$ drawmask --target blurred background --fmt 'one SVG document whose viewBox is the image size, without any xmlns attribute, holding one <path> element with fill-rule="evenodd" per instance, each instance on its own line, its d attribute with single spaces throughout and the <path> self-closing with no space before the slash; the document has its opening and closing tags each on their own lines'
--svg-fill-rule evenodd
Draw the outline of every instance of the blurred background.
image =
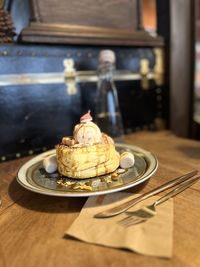
<svg viewBox="0 0 200 267">
<path fill-rule="evenodd" d="M 41 152 L 54 147 L 60 140 L 62 136 L 71 135 L 75 123 L 79 122 L 79 117 L 90 109 L 95 119 L 95 112 L 98 77 L 97 73 L 99 51 L 109 49 L 115 52 L 116 58 L 116 68 L 114 75 L 125 133 L 140 131 L 154 131 L 169 130 L 178 136 L 200 140 L 200 29 L 200 5 L 198 0 L 175 0 L 101 0 L 95 1 L 89 0 L 75 1 L 61 0 L 0 0 L 0 161 L 4 161 Z"/>
</svg>

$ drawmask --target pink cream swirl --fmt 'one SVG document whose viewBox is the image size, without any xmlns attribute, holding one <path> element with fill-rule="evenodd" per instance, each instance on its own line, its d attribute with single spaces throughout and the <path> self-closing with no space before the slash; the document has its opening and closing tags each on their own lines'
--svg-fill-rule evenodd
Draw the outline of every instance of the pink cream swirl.
<svg viewBox="0 0 200 267">
<path fill-rule="evenodd" d="M 90 114 L 90 110 L 87 110 L 89 111 L 80 118 L 80 123 L 84 123 L 89 122 L 93 120 L 92 116 Z"/>
</svg>

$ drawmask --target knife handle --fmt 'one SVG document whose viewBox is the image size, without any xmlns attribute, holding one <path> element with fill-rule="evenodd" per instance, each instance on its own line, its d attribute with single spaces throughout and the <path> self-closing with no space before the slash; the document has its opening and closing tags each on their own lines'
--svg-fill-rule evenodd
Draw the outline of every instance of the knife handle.
<svg viewBox="0 0 200 267">
<path fill-rule="evenodd" d="M 168 200 L 168 199 L 173 197 L 187 189 L 189 187 L 196 183 L 199 179 L 200 181 L 200 176 L 196 176 L 198 177 L 194 177 L 182 182 L 181 184 L 176 187 L 176 188 L 169 192 L 165 195 L 157 200 L 154 205 L 157 206 Z"/>
</svg>

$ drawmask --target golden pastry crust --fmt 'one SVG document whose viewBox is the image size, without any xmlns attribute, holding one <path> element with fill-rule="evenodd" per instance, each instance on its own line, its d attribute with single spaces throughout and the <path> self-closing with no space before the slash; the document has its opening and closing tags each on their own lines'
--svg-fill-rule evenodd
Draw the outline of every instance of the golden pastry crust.
<svg viewBox="0 0 200 267">
<path fill-rule="evenodd" d="M 78 145 L 71 146 L 67 146 L 62 144 L 58 145 L 56 149 L 58 168 L 59 173 L 65 176 L 78 179 L 84 179 L 106 174 L 110 173 L 114 171 L 118 168 L 120 158 L 119 154 L 115 149 L 114 144 L 106 143 L 97 144 L 84 146 Z"/>
</svg>

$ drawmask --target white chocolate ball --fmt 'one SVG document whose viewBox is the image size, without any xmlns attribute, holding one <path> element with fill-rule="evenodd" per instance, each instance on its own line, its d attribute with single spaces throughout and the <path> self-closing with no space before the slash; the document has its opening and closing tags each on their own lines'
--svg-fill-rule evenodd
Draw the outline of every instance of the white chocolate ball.
<svg viewBox="0 0 200 267">
<path fill-rule="evenodd" d="M 50 174 L 50 173 L 54 173 L 57 169 L 57 162 L 56 155 L 52 155 L 47 157 L 43 160 L 43 166 L 46 172 Z"/>
<path fill-rule="evenodd" d="M 124 169 L 127 169 L 133 166 L 135 162 L 135 159 L 133 154 L 129 152 L 125 152 L 121 154 L 120 157 L 120 167 Z"/>
</svg>

